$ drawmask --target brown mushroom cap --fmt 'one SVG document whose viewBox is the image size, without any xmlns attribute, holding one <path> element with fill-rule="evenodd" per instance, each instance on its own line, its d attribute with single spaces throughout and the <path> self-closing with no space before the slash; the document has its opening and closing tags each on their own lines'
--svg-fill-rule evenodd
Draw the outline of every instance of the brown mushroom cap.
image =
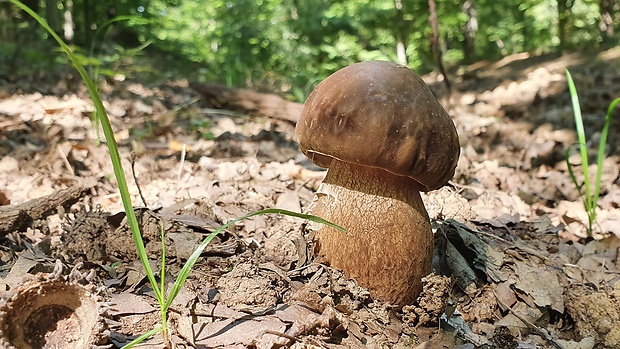
<svg viewBox="0 0 620 349">
<path fill-rule="evenodd" d="M 456 129 L 450 117 L 421 78 L 406 66 L 384 61 L 371 61 L 354 64 L 338 71 L 321 82 L 308 97 L 296 129 L 296 134 L 302 152 L 318 166 L 328 168 L 333 159 L 383 169 L 397 175 L 409 177 L 420 183 L 425 191 L 437 189 L 445 184 L 454 174 L 460 151 Z"/>
</svg>

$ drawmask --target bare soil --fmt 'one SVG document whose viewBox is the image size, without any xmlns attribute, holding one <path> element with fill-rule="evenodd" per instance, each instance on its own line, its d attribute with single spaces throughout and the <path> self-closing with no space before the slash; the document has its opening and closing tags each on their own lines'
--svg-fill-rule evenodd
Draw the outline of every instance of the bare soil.
<svg viewBox="0 0 620 349">
<path fill-rule="evenodd" d="M 446 105 L 458 128 L 462 149 L 456 175 L 446 187 L 423 196 L 435 233 L 434 274 L 425 278 L 425 287 L 417 301 L 399 310 L 373 299 L 367 291 L 341 273 L 313 261 L 309 225 L 299 219 L 277 215 L 257 216 L 231 226 L 207 247 L 170 310 L 170 340 L 178 347 L 213 348 L 571 348 L 620 348 L 620 145 L 618 111 L 612 122 L 603 170 L 597 224 L 592 238 L 587 235 L 587 218 L 578 192 L 570 178 L 565 159 L 567 148 L 576 174 L 581 179 L 580 157 L 576 156 L 574 123 L 564 70 L 571 70 L 580 95 L 592 165 L 608 105 L 620 92 L 620 48 L 607 51 L 559 56 L 514 55 L 497 62 L 480 62 L 452 73 L 454 92 L 447 98 L 440 75 L 430 74 L 423 78 Z M 42 77 L 0 82 L 0 289 L 5 304 L 30 274 L 53 272 L 57 259 L 65 265 L 65 274 L 79 272 L 82 282 L 97 290 L 104 327 L 99 328 L 102 347 L 116 348 L 159 324 L 158 306 L 137 258 L 105 144 L 97 145 L 91 119 L 92 109 L 87 93 L 74 76 L 58 78 Z M 168 288 L 200 241 L 224 223 L 256 210 L 273 207 L 303 212 L 326 173 L 301 155 L 293 138 L 295 115 L 274 115 L 225 109 L 183 79 L 151 87 L 135 81 L 102 80 L 100 89 L 114 129 L 147 251 L 158 276 L 163 232 L 166 255 L 165 281 Z M 155 336 L 143 344 L 143 348 L 164 348 L 162 336 Z"/>
</svg>

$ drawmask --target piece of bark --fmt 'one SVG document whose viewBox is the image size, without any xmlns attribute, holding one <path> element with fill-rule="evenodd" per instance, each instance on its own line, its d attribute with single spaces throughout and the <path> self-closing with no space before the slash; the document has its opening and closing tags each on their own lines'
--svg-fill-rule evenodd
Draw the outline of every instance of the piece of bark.
<svg viewBox="0 0 620 349">
<path fill-rule="evenodd" d="M 0 236 L 3 236 L 13 231 L 20 231 L 25 229 L 29 226 L 36 220 L 44 219 L 48 216 L 56 213 L 58 207 L 61 206 L 67 209 L 74 204 L 88 192 L 89 188 L 77 186 L 65 189 L 59 190 L 50 195 L 34 199 L 19 205 L 0 206 Z"/>
<path fill-rule="evenodd" d="M 210 103 L 216 108 L 229 110 L 253 116 L 264 116 L 288 121 L 296 123 L 303 108 L 303 104 L 289 101 L 278 95 L 270 93 L 260 93 L 252 90 L 231 88 L 216 84 L 208 84 L 191 82 L 190 87 L 200 93 Z"/>
</svg>

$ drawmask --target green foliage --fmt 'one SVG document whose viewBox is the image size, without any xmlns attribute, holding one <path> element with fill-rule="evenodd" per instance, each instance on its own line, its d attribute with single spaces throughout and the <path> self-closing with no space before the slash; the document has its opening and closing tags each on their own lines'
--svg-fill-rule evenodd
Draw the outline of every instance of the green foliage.
<svg viewBox="0 0 620 349">
<path fill-rule="evenodd" d="M 201 74 L 204 80 L 219 80 L 230 85 L 250 85 L 289 92 L 298 99 L 309 92 L 315 83 L 341 67 L 362 60 L 378 59 L 395 61 L 398 38 L 404 39 L 409 66 L 424 71 L 435 68 L 429 45 L 428 5 L 426 1 L 402 0 L 402 17 L 397 14 L 394 0 L 361 1 L 329 0 L 244 0 L 232 1 L 220 0 L 180 2 L 175 6 L 156 0 L 151 0 L 144 15 L 152 22 L 148 25 L 131 25 L 145 39 L 153 39 L 158 47 L 170 52 L 175 52 L 207 67 Z M 524 51 L 545 52 L 557 49 L 557 9 L 555 3 L 541 0 L 509 0 L 505 1 L 477 0 L 476 5 L 478 29 L 475 39 L 474 58 L 495 59 L 506 55 Z M 448 64 L 457 64 L 463 57 L 464 35 L 463 28 L 468 18 L 462 10 L 463 0 L 437 1 L 437 6 L 441 35 Z M 593 2 L 578 2 L 573 8 L 575 26 L 571 40 L 577 45 L 600 41 L 600 34 L 595 23 L 599 15 Z"/>
<path fill-rule="evenodd" d="M 202 138 L 208 140 L 213 140 L 216 138 L 211 130 L 212 126 L 211 121 L 208 119 L 200 117 L 196 118 L 197 117 L 192 117 L 190 121 L 190 125 L 191 129 L 195 130 L 200 133 Z"/>
<path fill-rule="evenodd" d="M 190 1 L 168 0 L 125 0 L 110 2 L 74 0 L 72 10 L 65 8 L 66 1 L 41 1 L 35 10 L 55 23 L 52 28 L 59 35 L 62 31 L 62 17 L 69 11 L 76 26 L 72 44 L 85 49 L 85 56 L 95 56 L 109 65 L 115 59 L 122 59 L 131 53 L 121 51 L 123 47 L 137 47 L 152 40 L 153 48 L 167 53 L 164 71 L 155 71 L 159 76 L 168 77 L 188 76 L 196 80 L 219 81 L 231 86 L 251 86 L 259 89 L 276 90 L 302 101 L 318 82 L 341 67 L 357 61 L 376 59 L 398 61 L 396 46 L 403 44 L 408 65 L 422 73 L 435 68 L 435 60 L 430 49 L 429 39 L 431 35 L 428 1 L 396 0 L 202 0 Z M 558 27 L 558 1 L 532 0 L 436 0 L 444 61 L 448 66 L 459 65 L 462 60 L 495 59 L 518 52 L 542 53 L 560 50 Z M 598 24 L 601 16 L 598 2 L 590 0 L 574 0 L 569 12 L 567 48 L 589 48 L 603 44 L 603 36 Z M 0 8 L 0 42 L 46 41 L 50 34 L 39 30 L 18 11 L 4 11 Z M 6 61 L 24 65 L 21 46 L 0 47 L 0 63 Z M 477 27 L 471 48 L 465 30 L 471 13 L 475 13 Z M 35 61 L 45 62 L 48 58 L 30 51 L 28 65 L 44 69 L 45 64 L 31 64 Z M 612 13 L 616 32 L 620 30 L 620 18 Z M 474 12 L 464 11 L 466 4 L 474 4 Z M 619 41 L 607 38 L 606 44 L 612 45 Z M 55 5 L 58 9 L 48 10 L 44 5 Z M 112 74 L 117 67 L 102 72 Z M 111 49 L 106 42 L 115 42 Z"/>
<path fill-rule="evenodd" d="M 597 158 L 597 173 L 593 184 L 589 175 L 589 167 L 587 147 L 584 127 L 577 92 L 570 72 L 566 69 L 566 74 L 573 108 L 581 160 L 581 165 L 583 173 L 583 184 L 579 183 L 573 170 L 573 166 L 569 160 L 570 149 L 567 149 L 565 158 L 570 176 L 582 199 L 584 207 L 588 217 L 588 224 L 587 228 L 588 234 L 591 237 L 593 233 L 594 226 L 596 222 L 596 211 L 598 207 L 598 201 L 600 193 L 600 188 L 607 138 L 611 121 L 612 114 L 617 104 L 620 103 L 620 98 L 614 99 L 608 108 L 599 143 Z"/>
</svg>

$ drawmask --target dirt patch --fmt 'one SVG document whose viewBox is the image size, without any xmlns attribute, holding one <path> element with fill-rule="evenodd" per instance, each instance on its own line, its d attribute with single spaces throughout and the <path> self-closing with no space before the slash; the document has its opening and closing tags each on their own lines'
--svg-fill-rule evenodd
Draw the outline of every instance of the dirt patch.
<svg viewBox="0 0 620 349">
<path fill-rule="evenodd" d="M 618 287 L 620 284 L 616 283 L 617 286 L 613 289 L 597 290 L 591 286 L 585 285 L 576 285 L 569 289 L 567 306 L 569 312 L 575 323 L 577 333 L 582 337 L 591 337 L 601 339 L 602 343 L 605 347 L 612 348 L 620 346 L 620 290 Z"/>
</svg>

